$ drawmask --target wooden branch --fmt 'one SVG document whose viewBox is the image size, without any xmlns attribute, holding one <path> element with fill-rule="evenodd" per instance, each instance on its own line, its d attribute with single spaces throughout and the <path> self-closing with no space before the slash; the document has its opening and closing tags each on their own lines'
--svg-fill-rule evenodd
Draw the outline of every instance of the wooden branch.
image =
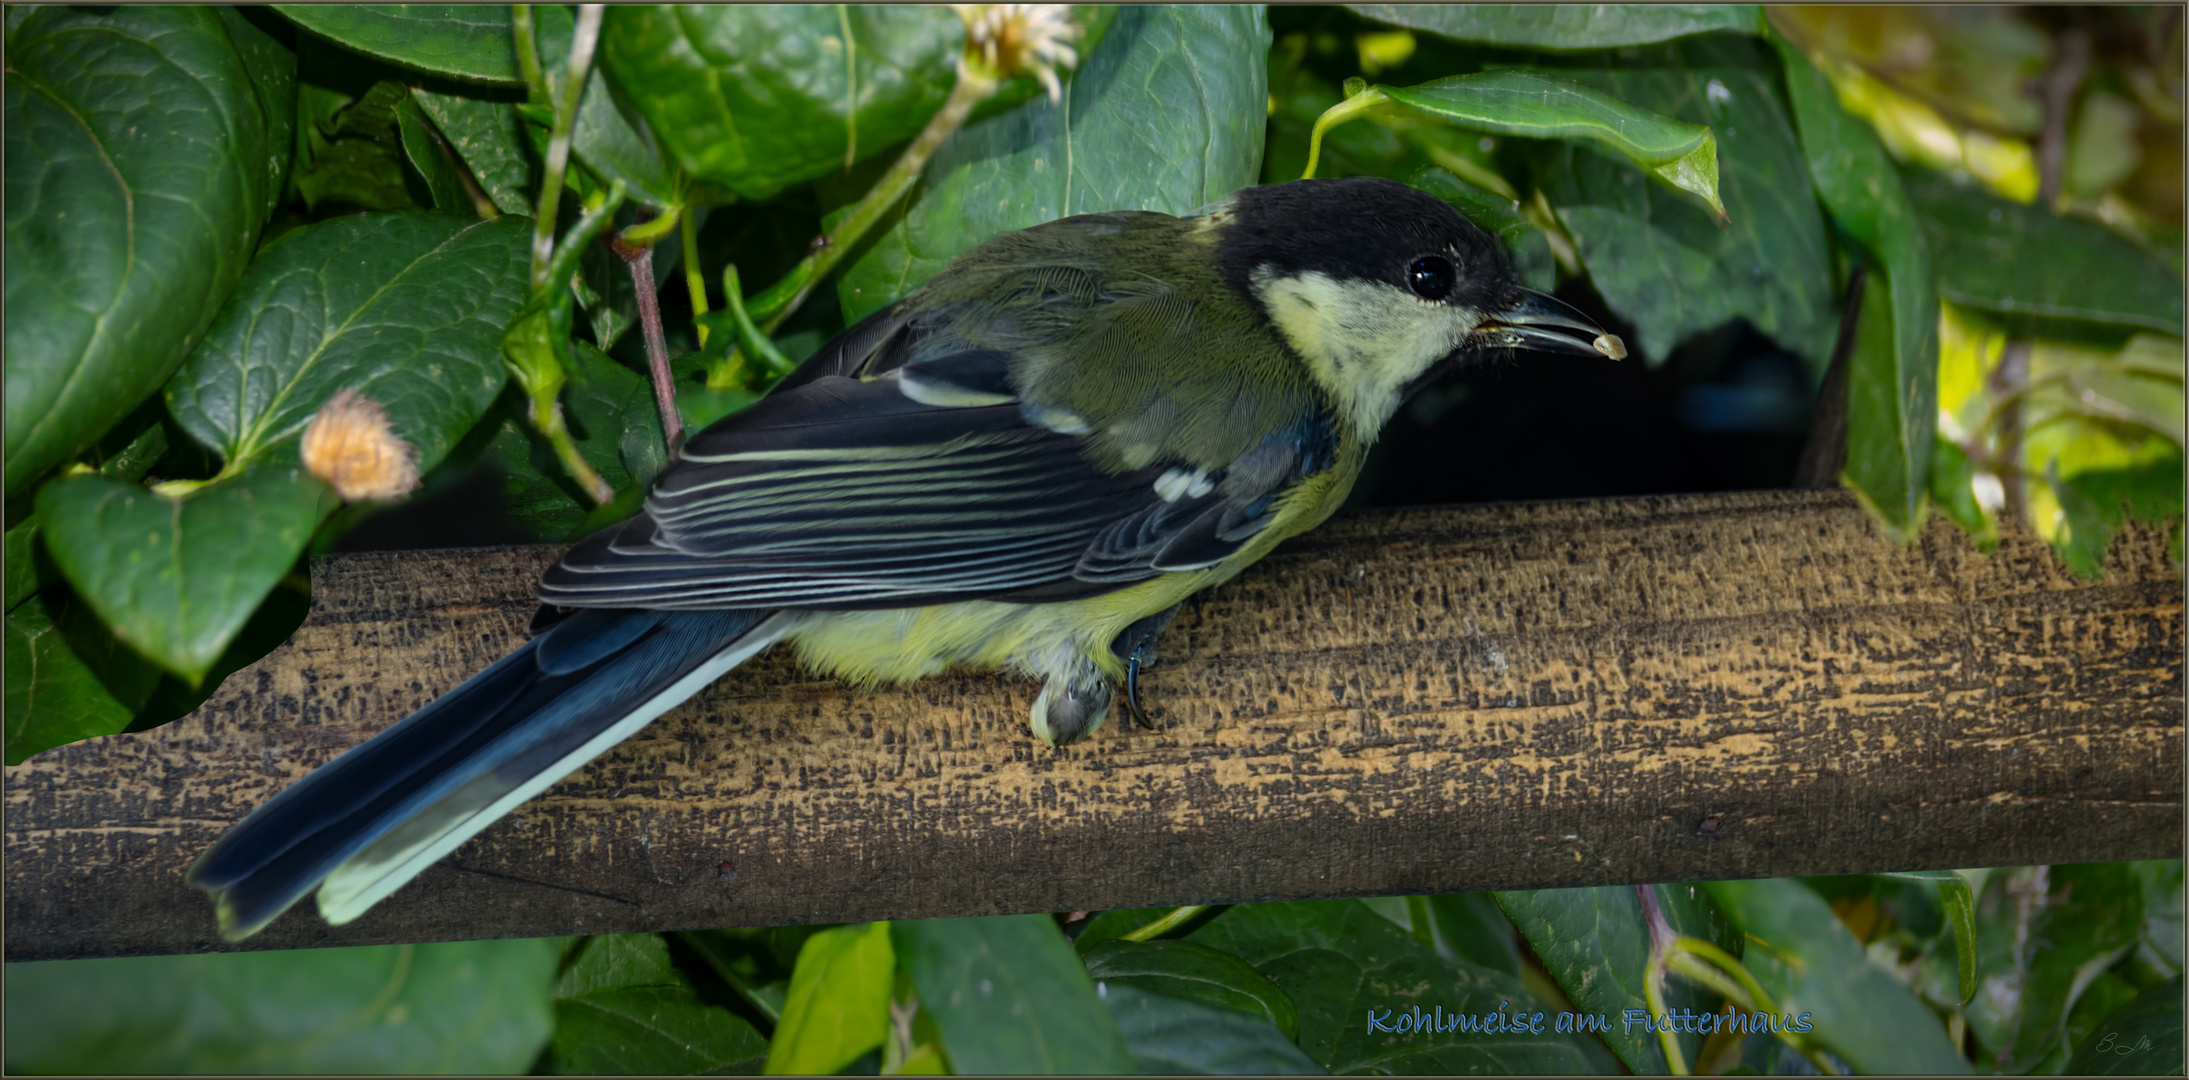
<svg viewBox="0 0 2189 1080">
<path fill-rule="evenodd" d="M 1844 493 L 1781 492 L 1374 513 L 1337 520 L 1188 607 L 1162 640 L 1162 663 L 1145 681 L 1159 727 L 1140 732 L 1114 718 L 1090 743 L 1051 752 L 1025 729 L 1035 684 L 958 673 L 868 693 L 806 674 L 780 652 L 757 660 L 500 823 L 353 925 L 328 929 L 304 903 L 246 946 L 289 947 L 1950 867 L 2171 857 L 2183 846 L 2183 595 L 2160 532 L 2129 529 L 2099 584 L 2072 579 L 2034 537 L 2011 536 L 1988 558 L 1938 521 L 1912 550 L 1891 546 Z M 314 612 L 290 643 L 229 681 L 198 713 L 159 730 L 60 747 L 6 772 L 6 952 L 14 960 L 221 949 L 207 901 L 181 884 L 184 867 L 225 828 L 286 784 L 449 688 L 519 642 L 550 548 L 336 556 L 314 567 Z"/>
</svg>

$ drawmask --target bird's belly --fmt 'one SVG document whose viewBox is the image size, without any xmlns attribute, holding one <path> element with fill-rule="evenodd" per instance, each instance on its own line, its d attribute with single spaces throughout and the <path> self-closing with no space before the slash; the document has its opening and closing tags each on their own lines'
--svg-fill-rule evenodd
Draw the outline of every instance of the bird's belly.
<svg viewBox="0 0 2189 1080">
<path fill-rule="evenodd" d="M 957 666 L 1012 670 L 1042 677 L 1064 668 L 1075 658 L 1085 654 L 1106 668 L 1119 666 L 1109 652 L 1109 642 L 1129 624 L 1173 605 L 1210 581 L 1208 571 L 1166 575 L 1110 593 L 1079 600 L 1033 604 L 973 601 L 906 609 L 811 613 L 785 636 L 805 664 L 867 686 L 904 683 Z"/>
</svg>

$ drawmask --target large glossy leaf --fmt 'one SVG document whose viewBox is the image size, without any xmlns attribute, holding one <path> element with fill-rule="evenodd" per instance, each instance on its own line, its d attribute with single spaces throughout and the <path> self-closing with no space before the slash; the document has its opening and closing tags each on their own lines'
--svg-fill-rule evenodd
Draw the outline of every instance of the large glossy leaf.
<svg viewBox="0 0 2189 1080">
<path fill-rule="evenodd" d="M 1628 1010 L 1649 1011 L 1643 988 L 1651 941 L 1640 898 L 1633 886 L 1499 892 L 1496 901 L 1527 940 L 1548 973 L 1580 1013 L 1608 1017 L 1614 1022 L 1601 1038 L 1636 1073 L 1662 1074 L 1668 1070 L 1657 1036 L 1617 1022 Z M 1709 901 L 1691 885 L 1653 886 L 1660 909 L 1675 932 L 1708 940 L 1737 953 L 1738 935 Z M 1713 996 L 1687 981 L 1669 978 L 1664 1001 L 1668 1008 L 1709 1009 Z M 1688 1061 L 1693 1062 L 1703 1043 L 1700 1035 L 1684 1034 L 1679 1038 Z"/>
<path fill-rule="evenodd" d="M 956 1073 L 1035 1073 L 1122 1074 L 1134 1071 L 1123 1040 L 1069 944 L 1047 916 L 1032 915 L 901 921 L 890 924 L 895 951 L 918 994 L 922 1012 L 932 1020 Z"/>
<path fill-rule="evenodd" d="M 1167 996 L 1118 981 L 1098 982 L 1098 993 L 1123 1036 L 1135 1070 L 1142 1075 L 1322 1075 L 1326 1071 L 1266 1019 L 1192 999 Z"/>
<path fill-rule="evenodd" d="M 881 1044 L 888 1033 L 895 964 L 888 923 L 877 922 L 829 928 L 807 939 L 799 954 L 781 1016 L 769 1045 L 765 1071 L 769 1074 L 834 1074 Z"/>
<path fill-rule="evenodd" d="M 1982 948 L 1979 992 L 1964 1010 L 1971 1034 L 1981 1043 L 1997 1072 L 2024 1072 L 2050 1056 L 2063 1036 L 2066 1019 L 2091 972 L 2105 968 L 2136 945 L 2142 910 L 2142 889 L 2128 863 L 2105 863 L 2018 869 L 1993 875 L 1977 905 L 1977 938 Z"/>
<path fill-rule="evenodd" d="M 1717 140 L 1719 192 L 1731 222 L 1723 225 L 1690 195 L 1668 190 L 1628 163 L 1587 146 L 1562 143 L 1536 160 L 1536 179 L 1572 236 L 1592 281 L 1614 311 L 1637 328 L 1630 340 L 1650 363 L 1661 363 L 1677 345 L 1692 336 L 1742 318 L 1806 362 L 1814 378 L 1822 378 L 1837 322 L 1824 220 L 1808 187 L 1806 166 L 1779 94 L 1777 64 L 1768 50 L 1751 39 L 1717 35 L 1591 61 L 1575 60 L 1544 71 L 1575 79 L 1636 107 L 1711 127 Z"/>
<path fill-rule="evenodd" d="M 1777 41 L 1802 145 L 1816 193 L 1838 226 L 1880 272 L 1864 289 L 1855 348 L 1848 361 L 1845 479 L 1899 536 L 1910 539 L 1922 525 L 1937 410 L 1938 310 L 1931 253 L 1906 192 L 1873 129 L 1844 112 L 1828 82 L 1795 48 Z"/>
<path fill-rule="evenodd" d="M 2183 1072 L 2184 982 L 2179 976 L 2150 988 L 2097 1024 L 2068 1063 L 2065 1071 L 2071 1075 L 2179 1075 Z"/>
<path fill-rule="evenodd" d="M 1454 76 L 1411 87 L 1372 86 L 1347 105 L 1380 113 L 1428 117 L 1458 127 L 1520 137 L 1588 142 L 1625 158 L 1672 187 L 1698 197 L 1722 218 L 1726 212 L 1719 195 L 1718 143 L 1709 125 L 1684 122 L 1600 93 L 1571 80 L 1534 72 L 1506 69 Z"/>
<path fill-rule="evenodd" d="M 1238 957 L 1189 941 L 1163 940 L 1143 942 L 1112 939 L 1095 944 L 1083 956 L 1089 975 L 1099 982 L 1132 986 L 1171 998 L 1189 1000 L 1248 1013 L 1273 1024 L 1288 1039 L 1298 1037 L 1298 1020 L 1292 1001 L 1279 988 Z"/>
<path fill-rule="evenodd" d="M 36 505 L 49 550 L 70 583 L 121 639 L 164 667 L 194 684 L 206 674 L 260 603 L 301 554 L 319 522 L 333 506 L 331 490 L 296 466 L 266 464 L 173 499 L 130 483 L 93 476 L 65 477 L 41 488 Z"/>
<path fill-rule="evenodd" d="M 1356 900 L 1237 905 L 1189 936 L 1189 940 L 1241 957 L 1286 992 L 1298 1010 L 1301 1048 L 1333 1074 L 1616 1072 L 1618 1062 L 1593 1038 L 1555 1032 L 1556 1014 L 1543 1008 L 1513 974 L 1445 960 Z M 1501 1013 L 1506 1021 L 1523 1016 L 1532 1024 L 1530 1032 L 1501 1031 L 1459 1030 L 1462 1015 L 1474 1026 Z M 1531 1031 L 1535 1014 L 1543 1013 L 1543 1033 Z"/>
<path fill-rule="evenodd" d="M 489 406 L 506 378 L 498 349 L 503 330 L 523 302 L 529 258 L 530 220 L 511 215 L 489 221 L 420 212 L 358 215 L 324 221 L 286 237 L 253 266 L 199 348 L 169 384 L 166 398 L 174 416 L 190 434 L 222 455 L 230 468 L 292 444 L 319 407 L 341 389 L 353 389 L 385 407 L 397 434 L 418 449 L 420 470 L 431 469 Z"/>
<path fill-rule="evenodd" d="M 1649 44 L 1712 31 L 1762 33 L 1761 8 L 1755 5 L 1688 5 L 1666 4 L 1600 5 L 1556 4 L 1353 4 L 1346 7 L 1366 17 L 1460 41 L 1555 50 L 1582 50 Z"/>
<path fill-rule="evenodd" d="M 523 121 L 512 102 L 433 92 L 414 87 L 413 97 L 465 164 L 486 195 L 503 214 L 528 214 L 532 209 L 530 190 L 536 165 L 524 141 Z"/>
<path fill-rule="evenodd" d="M 439 5 L 283 4 L 274 7 L 298 25 L 359 52 L 422 72 L 468 81 L 511 86 L 523 85 L 517 64 L 508 6 L 501 5 Z"/>
<path fill-rule="evenodd" d="M 549 1002 L 555 952 L 544 940 L 509 940 L 10 964 L 6 984 L 6 1068 L 12 1073 L 174 1074 L 181 1073 L 514 1073 L 527 1070 L 548 1040 L 552 1021 Z"/>
<path fill-rule="evenodd" d="M 878 153 L 915 134 L 948 96 L 965 27 L 948 8 L 912 6 L 726 5 L 718 6 L 620 6 L 609 9 L 599 51 L 602 68 L 632 100 L 676 164 L 694 178 L 722 185 L 742 198 L 759 199 L 842 166 L 855 130 L 858 155 Z M 847 27 L 852 60 L 846 60 Z"/>
<path fill-rule="evenodd" d="M 1074 214 L 1115 209 L 1142 209 L 1185 215 L 1254 182 L 1259 170 L 1264 124 L 1239 122 L 1241 116 L 1261 116 L 1268 95 L 1264 59 L 1270 39 L 1262 10 L 1258 6 L 1138 6 L 1122 8 L 1101 42 L 1066 81 L 1061 106 L 1040 98 L 965 127 L 936 153 L 909 207 L 856 263 L 840 271 L 838 289 L 848 323 L 922 284 L 954 255 L 991 236 Z"/>
<path fill-rule="evenodd" d="M 1900 982 L 1867 958 L 1863 948 L 1823 898 L 1796 881 L 1777 879 L 1707 883 L 1701 886 L 1744 931 L 1747 943 L 1743 961 L 1784 1014 L 1810 1014 L 1807 1037 L 1864 1073 L 1966 1074 L 1970 1067 L 1947 1038 L 1944 1024 Z"/>
<path fill-rule="evenodd" d="M 767 1051 L 766 1041 L 749 1023 L 722 1007 L 704 1001 L 671 962 L 664 940 L 654 933 L 585 938 L 554 987 L 555 1030 L 547 1061 L 551 1071 L 566 1075 L 623 1075 L 752 1072 Z"/>
<path fill-rule="evenodd" d="M 5 412 L 5 490 L 12 501 L 27 484 L 86 447 L 160 385 L 190 351 L 249 259 L 286 155 L 274 114 L 292 103 L 267 99 L 280 80 L 254 81 L 254 66 L 240 57 L 221 16 L 211 7 L 19 7 L 8 9 L 5 90 Z M 266 56 L 250 45 L 263 77 Z"/>
<path fill-rule="evenodd" d="M 2023 330 L 2042 329 L 2046 320 L 2069 320 L 2180 335 L 2184 334 L 2183 279 L 2165 261 L 2099 225 L 1999 198 L 1972 184 L 1962 184 L 1913 167 L 1903 173 L 1908 197 L 1932 250 L 1940 295 L 1953 303 L 1991 312 Z"/>
</svg>

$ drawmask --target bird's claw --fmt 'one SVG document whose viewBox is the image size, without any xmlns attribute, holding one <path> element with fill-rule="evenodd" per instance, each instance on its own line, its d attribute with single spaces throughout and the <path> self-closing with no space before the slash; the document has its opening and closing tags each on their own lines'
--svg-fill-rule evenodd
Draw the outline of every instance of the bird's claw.
<svg viewBox="0 0 2189 1080">
<path fill-rule="evenodd" d="M 1155 640 L 1179 612 L 1179 604 L 1169 608 L 1137 621 L 1120 633 L 1112 645 L 1112 651 L 1125 656 L 1127 668 L 1125 701 L 1128 713 L 1138 727 L 1151 729 L 1155 726 L 1138 700 L 1137 681 L 1141 669 L 1154 666 L 1156 659 Z"/>
</svg>

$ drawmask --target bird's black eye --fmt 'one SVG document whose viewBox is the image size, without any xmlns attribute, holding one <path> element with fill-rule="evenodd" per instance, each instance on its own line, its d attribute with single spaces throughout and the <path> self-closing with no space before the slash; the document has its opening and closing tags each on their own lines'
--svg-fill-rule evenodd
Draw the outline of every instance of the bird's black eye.
<svg viewBox="0 0 2189 1080">
<path fill-rule="evenodd" d="M 1456 272 L 1451 262 L 1444 257 L 1431 255 L 1417 258 L 1409 265 L 1407 275 L 1408 285 L 1417 296 L 1430 301 L 1440 301 L 1450 293 L 1455 284 Z"/>
</svg>

